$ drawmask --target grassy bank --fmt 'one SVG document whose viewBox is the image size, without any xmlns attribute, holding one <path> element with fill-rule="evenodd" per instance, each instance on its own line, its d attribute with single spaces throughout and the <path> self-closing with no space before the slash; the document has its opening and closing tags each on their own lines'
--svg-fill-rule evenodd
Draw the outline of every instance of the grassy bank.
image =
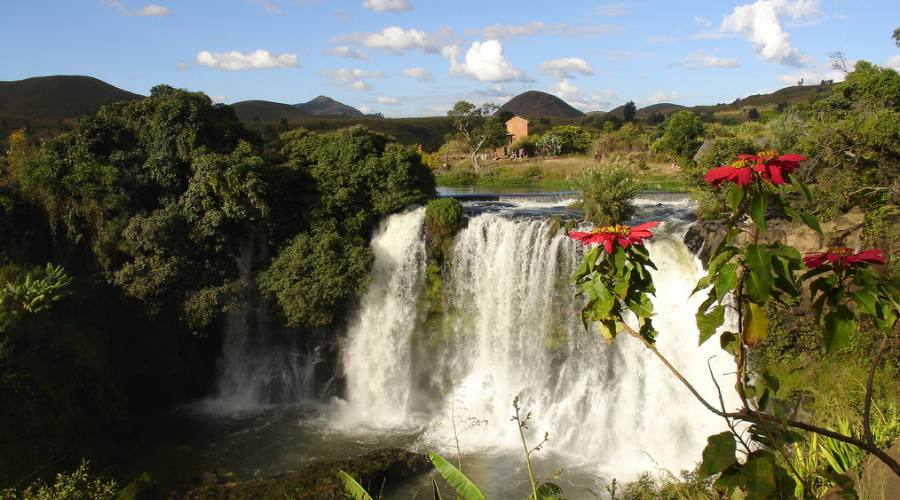
<svg viewBox="0 0 900 500">
<path fill-rule="evenodd" d="M 448 168 L 436 169 L 434 173 L 438 185 L 452 187 L 477 185 L 481 187 L 498 188 L 531 188 L 554 191 L 559 190 L 569 190 L 573 188 L 571 179 L 585 169 L 594 166 L 595 162 L 593 156 L 572 156 L 555 158 L 541 158 L 522 160 L 505 160 L 483 163 L 480 172 L 476 174 L 467 160 L 462 160 L 452 163 Z M 669 164 L 655 163 L 648 163 L 639 180 L 644 190 L 677 192 L 690 190 L 677 174 L 677 169 Z"/>
</svg>

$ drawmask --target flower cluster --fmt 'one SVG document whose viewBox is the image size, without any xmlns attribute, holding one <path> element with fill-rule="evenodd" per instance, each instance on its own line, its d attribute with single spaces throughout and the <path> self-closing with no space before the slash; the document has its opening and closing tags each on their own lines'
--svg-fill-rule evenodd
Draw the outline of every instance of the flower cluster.
<svg viewBox="0 0 900 500">
<path fill-rule="evenodd" d="M 800 162 L 807 159 L 801 155 L 793 154 L 779 155 L 774 151 L 762 151 L 755 155 L 741 154 L 733 164 L 715 167 L 707 172 L 703 180 L 715 187 L 727 182 L 732 182 L 740 186 L 746 186 L 752 182 L 754 175 L 761 180 L 776 185 L 785 184 L 787 175 L 799 167 Z"/>
<path fill-rule="evenodd" d="M 595 228 L 589 232 L 580 232 L 574 231 L 569 233 L 568 236 L 573 239 L 581 242 L 586 245 L 595 244 L 602 244 L 604 249 L 608 254 L 612 254 L 616 244 L 623 248 L 627 248 L 633 244 L 642 244 L 644 239 L 652 237 L 652 233 L 648 230 L 657 226 L 660 222 L 652 221 L 632 227 L 625 224 L 617 224 L 614 226 L 603 226 Z"/>
<path fill-rule="evenodd" d="M 886 263 L 879 249 L 873 249 L 867 250 L 854 254 L 852 249 L 844 247 L 833 247 L 824 252 L 810 254 L 804 257 L 804 262 L 808 268 L 813 269 L 821 266 L 827 262 L 831 264 L 836 269 L 846 269 L 858 264 L 865 263 L 883 265 Z"/>
</svg>

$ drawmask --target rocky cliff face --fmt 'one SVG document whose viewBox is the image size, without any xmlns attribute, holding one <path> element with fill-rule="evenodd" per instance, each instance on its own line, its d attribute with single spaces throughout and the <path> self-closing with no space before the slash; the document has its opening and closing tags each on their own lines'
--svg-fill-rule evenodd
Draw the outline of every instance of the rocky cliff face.
<svg viewBox="0 0 900 500">
<path fill-rule="evenodd" d="M 860 251 L 862 226 L 865 214 L 857 207 L 849 212 L 821 225 L 825 238 L 820 237 L 815 231 L 801 223 L 780 219 L 766 221 L 770 229 L 760 238 L 760 243 L 769 243 L 777 241 L 794 247 L 802 254 L 823 251 L 829 246 L 841 245 Z M 727 231 L 726 220 L 713 220 L 711 221 L 699 221 L 690 228 L 686 234 L 684 240 L 689 249 L 700 257 L 705 266 L 709 254 L 722 240 Z M 748 230 L 738 237 L 738 243 L 745 243 L 749 237 L 750 223 L 742 223 L 740 228 Z"/>
</svg>

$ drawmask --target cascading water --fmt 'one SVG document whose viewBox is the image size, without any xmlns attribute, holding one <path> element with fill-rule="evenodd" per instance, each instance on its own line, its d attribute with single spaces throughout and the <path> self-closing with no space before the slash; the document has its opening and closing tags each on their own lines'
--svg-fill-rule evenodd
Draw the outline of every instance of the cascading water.
<svg viewBox="0 0 900 500">
<path fill-rule="evenodd" d="M 452 405 L 458 421 L 477 419 L 481 425 L 466 427 L 459 440 L 465 451 L 520 447 L 516 426 L 510 420 L 512 398 L 519 395 L 522 407 L 533 414 L 531 441 L 550 431 L 549 451 L 569 458 L 570 463 L 592 464 L 600 471 L 613 471 L 620 480 L 659 466 L 674 471 L 692 466 L 699 458 L 706 436 L 725 424 L 702 407 L 640 343 L 624 335 L 607 346 L 595 331 L 585 331 L 578 316 L 579 302 L 570 278 L 580 258 L 580 249 L 559 230 L 557 223 L 545 217 L 510 217 L 495 213 L 476 214 L 456 237 L 443 287 L 448 310 L 444 325 L 449 332 L 427 340 L 418 319 L 425 265 L 422 225 L 423 209 L 389 217 L 372 241 L 376 259 L 373 281 L 348 332 L 342 356 L 347 392 L 337 425 L 344 427 L 422 426 L 425 446 L 439 446 L 454 439 L 447 409 Z M 707 359 L 714 355 L 712 368 L 718 376 L 726 371 L 729 361 L 713 340 L 698 349 L 694 314 L 701 298 L 688 298 L 703 270 L 681 241 L 678 224 L 663 224 L 649 244 L 651 256 L 659 268 L 653 275 L 658 293 L 654 301 L 659 349 L 690 379 L 702 394 L 714 401 L 718 399 L 707 369 Z M 430 349 L 414 348 L 425 342 Z"/>
<path fill-rule="evenodd" d="M 255 293 L 251 293 L 245 305 L 229 313 L 226 319 L 222 353 L 219 365 L 220 376 L 216 396 L 204 402 L 205 408 L 226 411 L 236 411 L 253 409 L 272 404 L 297 401 L 310 397 L 313 393 L 311 385 L 314 379 L 313 371 L 316 363 L 316 353 L 302 350 L 295 335 L 287 334 L 273 327 L 268 304 Z M 261 241 L 248 241 L 241 248 L 239 267 L 239 279 L 246 290 L 255 290 L 252 270 L 255 263 L 260 260 L 264 252 Z"/>
</svg>

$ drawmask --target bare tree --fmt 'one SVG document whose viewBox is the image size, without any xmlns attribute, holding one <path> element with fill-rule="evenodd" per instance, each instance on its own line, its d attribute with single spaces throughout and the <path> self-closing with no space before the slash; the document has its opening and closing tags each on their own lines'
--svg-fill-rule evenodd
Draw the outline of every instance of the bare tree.
<svg viewBox="0 0 900 500">
<path fill-rule="evenodd" d="M 478 160 L 478 155 L 482 148 L 486 146 L 496 145 L 505 139 L 505 130 L 499 120 L 493 117 L 497 109 L 495 104 L 485 104 L 479 107 L 466 101 L 458 101 L 448 113 L 455 128 L 465 143 L 467 151 L 474 169 L 477 174 L 480 167 Z"/>
<path fill-rule="evenodd" d="M 845 75 L 848 75 L 851 71 L 847 62 L 845 54 L 841 51 L 837 51 L 829 54 L 829 64 L 831 68 L 835 70 L 840 71 Z"/>
</svg>

